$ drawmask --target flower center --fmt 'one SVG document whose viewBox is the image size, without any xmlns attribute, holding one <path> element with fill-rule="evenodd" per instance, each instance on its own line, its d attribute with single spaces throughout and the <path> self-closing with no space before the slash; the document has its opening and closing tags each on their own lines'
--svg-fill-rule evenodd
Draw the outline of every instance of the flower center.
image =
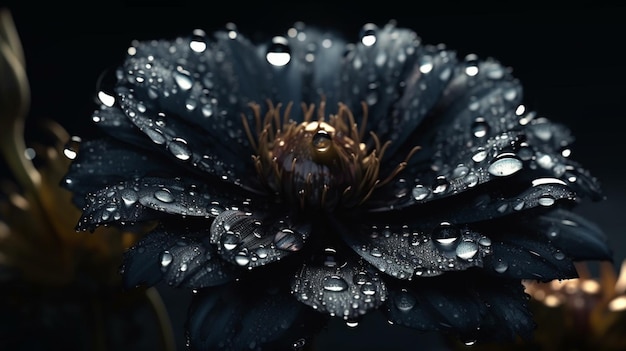
<svg viewBox="0 0 626 351">
<path fill-rule="evenodd" d="M 322 100 L 314 118 L 315 106 L 302 105 L 305 121 L 298 123 L 289 119 L 290 103 L 281 114 L 281 104 L 275 105 L 268 101 L 268 111 L 262 119 L 260 106 L 254 103 L 250 104 L 256 120 L 256 133 L 253 133 L 245 117 L 243 119 L 245 130 L 256 153 L 253 158 L 256 169 L 262 180 L 272 192 L 288 202 L 303 208 L 317 208 L 332 209 L 338 206 L 349 207 L 355 206 L 366 200 L 375 188 L 386 183 L 405 167 L 408 159 L 419 147 L 413 148 L 405 160 L 400 164 L 384 179 L 379 178 L 380 162 L 389 142 L 382 144 L 374 132 L 370 133 L 374 144 L 370 151 L 362 141 L 367 123 L 367 105 L 363 103 L 363 117 L 359 128 L 350 109 L 344 104 L 340 103 L 336 114 L 324 115 L 325 104 Z"/>
</svg>

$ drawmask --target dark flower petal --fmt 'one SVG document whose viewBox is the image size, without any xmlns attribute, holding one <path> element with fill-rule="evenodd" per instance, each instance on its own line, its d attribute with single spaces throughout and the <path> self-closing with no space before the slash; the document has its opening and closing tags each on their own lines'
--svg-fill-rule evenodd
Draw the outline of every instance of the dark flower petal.
<svg viewBox="0 0 626 351">
<path fill-rule="evenodd" d="M 310 223 L 300 223 L 293 220 L 287 215 L 277 216 L 268 214 L 261 211 L 247 212 L 239 210 L 227 210 L 220 213 L 210 225 L 210 240 L 218 249 L 219 254 L 226 260 L 242 267 L 252 268 L 274 262 L 302 249 L 310 233 Z"/>
<path fill-rule="evenodd" d="M 149 233 L 125 253 L 122 269 L 125 286 L 130 288 L 141 284 L 151 286 L 163 280 L 169 285 L 177 287 L 200 288 L 209 286 L 220 285 L 235 278 L 240 271 L 234 266 L 222 260 L 216 251 L 215 247 L 207 242 L 208 232 L 187 230 L 185 236 L 181 236 L 163 227 L 159 227 Z"/>
<path fill-rule="evenodd" d="M 572 258 L 548 243 L 546 239 L 526 236 L 521 233 L 511 233 L 508 235 L 502 235 L 507 238 L 500 240 L 496 239 L 492 241 L 492 248 L 493 254 L 484 259 L 485 271 L 511 278 L 525 279 L 543 281 L 549 281 L 555 279 L 568 279 L 578 277 L 576 269 L 572 262 Z"/>
<path fill-rule="evenodd" d="M 139 178 L 147 175 L 166 174 L 172 172 L 172 166 L 148 151 L 130 147 L 121 143 L 114 139 L 101 139 L 82 142 L 76 158 L 71 164 L 69 169 L 62 182 L 63 186 L 74 194 L 74 202 L 81 208 L 86 205 L 85 196 L 98 190 L 110 184 L 117 184 L 128 179 Z"/>
<path fill-rule="evenodd" d="M 468 343 L 477 341 L 512 340 L 518 336 L 529 338 L 535 326 L 527 306 L 529 297 L 524 291 L 523 285 L 518 280 L 502 279 L 486 276 L 472 270 L 467 272 L 451 273 L 436 277 L 418 279 L 395 286 L 390 291 L 389 299 L 386 305 L 388 317 L 393 323 L 425 331 L 443 331 L 455 334 Z"/>
<path fill-rule="evenodd" d="M 612 260 L 612 251 L 608 245 L 607 238 L 605 234 L 599 226 L 578 214 L 564 209 L 555 209 L 555 210 L 539 216 L 532 221 L 525 221 L 524 225 L 530 229 L 540 231 L 546 234 L 551 244 L 560 250 L 567 256 L 572 258 L 577 261 L 586 260 Z"/>
<path fill-rule="evenodd" d="M 292 284 L 292 292 L 299 301 L 321 312 L 348 320 L 356 319 L 367 312 L 380 306 L 387 299 L 387 288 L 378 273 L 368 264 L 360 260 L 348 260 L 344 263 L 338 263 L 322 265 L 312 265 L 306 264 L 297 272 Z"/>
<path fill-rule="evenodd" d="M 188 322 L 188 338 L 190 350 L 198 351 L 221 350 L 287 350 L 296 349 L 314 334 L 322 327 L 323 315 L 309 310 L 295 299 L 287 290 L 274 287 L 267 281 L 237 282 L 214 288 L 203 289 L 193 296 Z"/>
<path fill-rule="evenodd" d="M 416 230 L 408 226 L 394 227 L 387 225 L 365 225 L 358 228 L 352 228 L 346 227 L 338 229 L 346 243 L 352 247 L 355 252 L 382 272 L 397 278 L 410 280 L 419 277 L 426 277 L 439 275 L 449 271 L 465 270 L 471 267 L 482 267 L 484 257 L 490 253 L 490 242 L 488 238 L 470 229 L 445 222 L 427 230 Z"/>
<path fill-rule="evenodd" d="M 273 94 L 275 101 L 284 104 L 291 102 L 297 107 L 302 103 L 318 103 L 323 96 L 328 106 L 334 109 L 341 100 L 339 93 L 339 87 L 341 83 L 341 63 L 345 58 L 346 44 L 344 39 L 332 32 L 323 32 L 317 28 L 306 27 L 301 21 L 288 30 L 287 35 L 274 37 L 271 41 L 260 45 L 258 52 L 266 56 L 267 61 L 272 68 L 272 76 Z M 274 54 L 289 56 L 289 62 L 283 65 L 275 64 L 270 55 Z M 303 117 L 302 109 L 294 108 L 290 116 L 295 120 L 300 122 Z"/>
<path fill-rule="evenodd" d="M 228 192 L 225 187 L 219 188 L 200 183 L 195 181 L 171 178 L 144 177 L 107 186 L 88 196 L 87 202 L 83 209 L 83 213 L 78 225 L 79 230 L 91 230 L 96 226 L 108 223 L 133 223 L 153 219 L 166 214 L 171 214 L 183 217 L 195 217 L 212 218 L 229 207 L 243 208 L 251 205 L 252 200 L 242 195 L 238 195 L 235 190 Z"/>
<path fill-rule="evenodd" d="M 456 61 L 454 53 L 435 46 L 423 46 L 419 37 L 413 31 L 397 27 L 392 22 L 380 28 L 371 24 L 365 25 L 361 32 L 361 42 L 349 47 L 343 70 L 342 82 L 345 82 L 341 95 L 344 102 L 351 106 L 356 116 L 362 115 L 361 102 L 366 102 L 368 106 L 368 119 L 367 130 L 375 131 L 382 141 L 392 141 L 387 152 L 393 155 L 420 123 L 439 98 L 450 77 Z"/>
</svg>

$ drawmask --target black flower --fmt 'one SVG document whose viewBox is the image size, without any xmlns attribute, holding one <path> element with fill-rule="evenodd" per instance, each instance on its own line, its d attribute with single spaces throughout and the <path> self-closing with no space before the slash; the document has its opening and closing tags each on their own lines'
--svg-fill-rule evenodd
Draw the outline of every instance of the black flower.
<svg viewBox="0 0 626 351">
<path fill-rule="evenodd" d="M 420 330 L 450 332 L 465 340 L 497 340 L 531 336 L 534 326 L 522 280 L 547 281 L 577 277 L 574 261 L 611 259 L 602 231 L 572 210 L 580 200 L 603 198 L 596 179 L 569 157 L 572 134 L 560 125 L 524 109 L 521 85 L 500 62 L 471 55 L 461 58 L 443 46 L 424 45 L 413 31 L 389 23 L 384 26 L 364 25 L 359 43 L 347 43 L 341 36 L 299 24 L 264 44 L 253 44 L 232 26 L 208 36 L 198 29 L 188 37 L 132 43 L 126 60 L 116 73 L 115 90 L 99 92 L 102 103 L 92 117 L 107 135 L 98 140 L 85 141 L 63 182 L 84 212 L 77 229 L 91 230 L 100 225 L 130 226 L 142 222 L 154 223 L 154 229 L 126 253 L 122 270 L 126 286 L 153 285 L 159 282 L 196 291 L 189 314 L 188 335 L 192 349 L 255 349 L 271 345 L 296 346 L 331 316 L 356 324 L 361 316 L 373 310 L 383 311 L 391 322 Z"/>
</svg>

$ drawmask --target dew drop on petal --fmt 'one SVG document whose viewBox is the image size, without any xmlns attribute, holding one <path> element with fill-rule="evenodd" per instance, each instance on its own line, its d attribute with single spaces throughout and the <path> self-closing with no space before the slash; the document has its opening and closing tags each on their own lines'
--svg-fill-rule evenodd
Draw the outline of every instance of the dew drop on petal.
<svg viewBox="0 0 626 351">
<path fill-rule="evenodd" d="M 342 277 L 334 275 L 330 276 L 327 276 L 323 278 L 323 282 L 322 283 L 324 290 L 334 292 L 340 292 L 344 291 L 348 288 L 348 284 Z"/>
<path fill-rule="evenodd" d="M 180 138 L 174 138 L 168 145 L 169 151 L 177 158 L 184 161 L 190 159 L 191 155 L 191 152 L 185 140 Z"/>
<path fill-rule="evenodd" d="M 154 197 L 158 200 L 165 203 L 170 203 L 174 201 L 174 198 L 169 190 L 165 188 L 163 188 L 158 190 L 154 192 Z"/>
<path fill-rule="evenodd" d="M 496 272 L 501 273 L 503 273 L 507 271 L 508 267 L 508 263 L 502 260 L 503 259 L 498 259 L 494 264 L 494 268 Z"/>
<path fill-rule="evenodd" d="M 435 227 L 431 233 L 431 238 L 438 247 L 442 249 L 451 249 L 461 236 L 460 230 L 455 226 L 448 222 L 442 222 L 439 226 Z"/>
<path fill-rule="evenodd" d="M 458 244 L 456 248 L 456 256 L 462 259 L 467 260 L 474 258 L 478 252 L 478 246 L 476 243 L 469 241 L 464 241 Z"/>
<path fill-rule="evenodd" d="M 545 195 L 541 195 L 538 199 L 538 204 L 540 204 L 542 206 L 547 206 L 545 207 L 551 206 L 556 202 L 555 198 L 552 195 L 548 194 L 543 194 Z"/>
<path fill-rule="evenodd" d="M 523 164 L 518 158 L 511 156 L 505 156 L 498 159 L 491 164 L 488 168 L 489 173 L 495 176 L 509 176 L 519 171 L 523 168 Z"/>
<path fill-rule="evenodd" d="M 138 200 L 138 196 L 136 192 L 134 190 L 126 188 L 126 189 L 121 190 L 120 195 L 124 205 L 128 207 L 132 205 Z"/>
<path fill-rule="evenodd" d="M 172 261 L 173 259 L 173 255 L 168 251 L 164 251 L 161 256 L 161 266 L 164 268 L 168 266 Z"/>
<path fill-rule="evenodd" d="M 414 296 L 404 289 L 402 289 L 402 290 L 398 295 L 394 301 L 396 306 L 399 310 L 403 312 L 407 312 L 413 309 L 417 302 L 417 300 L 415 296 Z"/>
<path fill-rule="evenodd" d="M 177 70 L 173 72 L 173 76 L 175 81 L 180 89 L 185 91 L 191 89 L 193 85 L 193 81 L 189 73 L 183 70 Z"/>
<path fill-rule="evenodd" d="M 427 198 L 430 194 L 430 190 L 422 185 L 416 185 L 412 190 L 412 194 L 413 198 L 417 201 L 421 201 Z"/>
</svg>

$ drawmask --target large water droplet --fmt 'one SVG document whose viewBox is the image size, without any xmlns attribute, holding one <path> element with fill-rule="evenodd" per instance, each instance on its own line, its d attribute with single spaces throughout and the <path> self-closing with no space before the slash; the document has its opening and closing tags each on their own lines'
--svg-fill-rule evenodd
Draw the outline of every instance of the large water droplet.
<svg viewBox="0 0 626 351">
<path fill-rule="evenodd" d="M 416 306 L 417 301 L 416 297 L 411 294 L 407 291 L 403 289 L 398 295 L 394 301 L 396 306 L 400 311 L 407 312 L 414 308 L 415 304 Z"/>
<path fill-rule="evenodd" d="M 422 201 L 427 198 L 430 193 L 430 190 L 422 185 L 416 185 L 412 190 L 412 194 L 413 198 L 417 201 Z"/>
<path fill-rule="evenodd" d="M 191 151 L 187 145 L 186 140 L 179 138 L 174 138 L 168 145 L 169 151 L 177 158 L 184 161 L 190 159 L 191 155 Z"/>
<path fill-rule="evenodd" d="M 165 188 L 163 188 L 158 190 L 154 192 L 154 197 L 158 200 L 165 203 L 170 203 L 174 201 L 174 197 L 173 196 L 169 190 Z"/>
<path fill-rule="evenodd" d="M 475 257 L 478 252 L 478 245 L 475 243 L 471 241 L 464 241 L 458 244 L 456 248 L 456 255 L 460 258 L 466 260 L 473 259 L 471 258 Z"/>
<path fill-rule="evenodd" d="M 433 241 L 439 248 L 448 250 L 453 248 L 455 244 L 461 236 L 460 229 L 448 222 L 442 222 L 439 226 L 435 227 L 431 233 L 431 238 Z"/>
<path fill-rule="evenodd" d="M 323 278 L 323 282 L 322 283 L 324 290 L 334 292 L 340 292 L 344 291 L 348 288 L 348 284 L 342 277 L 334 275 L 330 276 L 327 276 Z"/>
<path fill-rule="evenodd" d="M 302 236 L 296 233 L 292 229 L 286 228 L 277 232 L 274 237 L 274 243 L 276 248 L 287 251 L 299 251 L 303 247 L 304 243 Z"/>
<path fill-rule="evenodd" d="M 173 259 L 173 255 L 168 251 L 164 251 L 161 256 L 161 266 L 164 268 L 168 266 L 172 261 Z"/>
<path fill-rule="evenodd" d="M 508 267 L 508 263 L 507 262 L 502 260 L 503 259 L 498 259 L 494 264 L 494 270 L 499 273 L 503 273 L 507 271 Z"/>
<path fill-rule="evenodd" d="M 509 176 L 519 171 L 523 168 L 523 163 L 517 158 L 511 155 L 507 155 L 499 158 L 491 164 L 488 168 L 489 173 L 495 176 Z"/>
</svg>

